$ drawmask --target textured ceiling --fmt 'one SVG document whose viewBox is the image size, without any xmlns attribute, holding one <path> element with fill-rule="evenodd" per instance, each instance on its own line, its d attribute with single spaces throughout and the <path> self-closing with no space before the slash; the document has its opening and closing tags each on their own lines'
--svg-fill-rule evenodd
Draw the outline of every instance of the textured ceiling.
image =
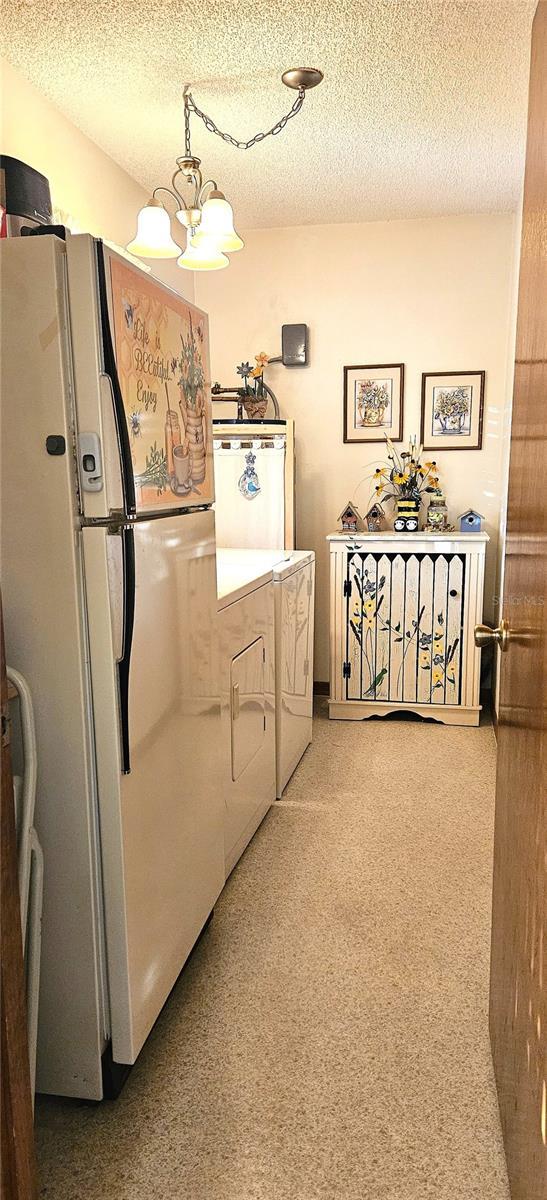
<svg viewBox="0 0 547 1200">
<path fill-rule="evenodd" d="M 293 65 L 319 66 L 326 81 L 306 97 L 302 112 L 280 134 L 245 153 L 228 146 L 192 118 L 192 148 L 234 203 L 240 228 L 511 210 L 518 201 L 523 162 L 530 28 L 536 0 L 261 0 L 143 0 L 75 0 L 13 0 L 2 9 L 4 54 L 76 124 L 146 187 L 169 181 L 174 157 L 183 151 L 181 93 L 189 80 L 197 104 L 241 140 L 272 125 L 296 97 L 280 83 L 281 71 Z"/>
</svg>

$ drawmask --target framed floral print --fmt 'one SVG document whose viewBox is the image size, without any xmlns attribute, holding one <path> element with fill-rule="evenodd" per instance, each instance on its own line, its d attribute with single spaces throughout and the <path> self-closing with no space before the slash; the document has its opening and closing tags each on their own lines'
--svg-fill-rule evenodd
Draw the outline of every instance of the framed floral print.
<svg viewBox="0 0 547 1200">
<path fill-rule="evenodd" d="M 366 366 L 344 366 L 344 443 L 368 443 L 383 442 L 386 434 L 393 442 L 401 442 L 403 432 L 404 365 L 400 363 Z"/>
<path fill-rule="evenodd" d="M 421 440 L 424 450 L 481 450 L 482 441 L 485 371 L 458 372 L 425 373 L 422 376 Z"/>
</svg>

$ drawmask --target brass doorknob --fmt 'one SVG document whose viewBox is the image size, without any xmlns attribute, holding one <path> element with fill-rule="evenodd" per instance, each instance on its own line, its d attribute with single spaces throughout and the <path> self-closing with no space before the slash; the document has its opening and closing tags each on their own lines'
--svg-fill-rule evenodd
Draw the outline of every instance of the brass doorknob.
<svg viewBox="0 0 547 1200">
<path fill-rule="evenodd" d="M 487 625 L 483 624 L 476 625 L 474 631 L 474 636 L 475 646 L 481 649 L 489 645 L 498 645 L 501 651 L 504 652 L 508 649 L 508 643 L 511 637 L 507 620 L 502 619 L 498 627 L 494 629 Z"/>
</svg>

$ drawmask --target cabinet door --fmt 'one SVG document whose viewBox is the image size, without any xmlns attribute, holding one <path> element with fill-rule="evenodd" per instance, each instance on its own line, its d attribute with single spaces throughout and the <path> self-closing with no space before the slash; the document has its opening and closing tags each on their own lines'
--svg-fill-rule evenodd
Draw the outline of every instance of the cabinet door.
<svg viewBox="0 0 547 1200">
<path fill-rule="evenodd" d="M 345 609 L 345 660 L 343 666 L 346 699 L 376 702 L 396 702 L 414 704 L 461 704 L 462 648 L 464 617 L 465 554 L 403 553 L 352 551 L 348 553 L 344 587 Z"/>
<path fill-rule="evenodd" d="M 261 636 L 231 661 L 231 737 L 232 759 L 232 781 L 237 780 L 261 748 L 265 737 L 264 640 Z"/>
</svg>

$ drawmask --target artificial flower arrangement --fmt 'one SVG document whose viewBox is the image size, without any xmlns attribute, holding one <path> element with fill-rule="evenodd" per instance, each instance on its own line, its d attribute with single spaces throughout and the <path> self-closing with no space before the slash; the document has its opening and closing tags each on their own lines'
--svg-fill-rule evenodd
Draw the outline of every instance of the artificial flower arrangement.
<svg viewBox="0 0 547 1200">
<path fill-rule="evenodd" d="M 266 411 L 268 399 L 264 389 L 263 380 L 264 367 L 269 362 L 269 357 L 266 353 L 262 352 L 255 356 L 256 367 L 252 368 L 250 362 L 242 362 L 236 369 L 237 374 L 241 377 L 244 383 L 245 393 L 243 401 L 245 409 L 249 418 L 262 418 Z M 253 389 L 249 383 L 249 379 L 253 379 Z"/>
<path fill-rule="evenodd" d="M 393 500 L 397 511 L 394 527 L 397 532 L 415 532 L 418 528 L 418 515 L 424 493 L 441 495 L 436 460 L 422 462 L 423 446 L 418 449 L 416 436 L 411 438 L 407 450 L 398 451 L 386 434 L 386 445 L 388 465 L 377 467 L 371 478 L 374 484 L 374 494 L 377 500 Z"/>
<path fill-rule="evenodd" d="M 422 463 L 421 458 L 423 450 L 421 445 L 418 451 L 416 438 L 411 438 L 408 450 L 399 453 L 386 435 L 386 445 L 389 465 L 377 468 L 374 473 L 375 494 L 385 500 L 392 498 L 395 502 L 413 500 L 420 504 L 424 493 L 430 493 L 439 491 L 439 477 L 437 473 L 437 465 L 435 460 Z"/>
</svg>

